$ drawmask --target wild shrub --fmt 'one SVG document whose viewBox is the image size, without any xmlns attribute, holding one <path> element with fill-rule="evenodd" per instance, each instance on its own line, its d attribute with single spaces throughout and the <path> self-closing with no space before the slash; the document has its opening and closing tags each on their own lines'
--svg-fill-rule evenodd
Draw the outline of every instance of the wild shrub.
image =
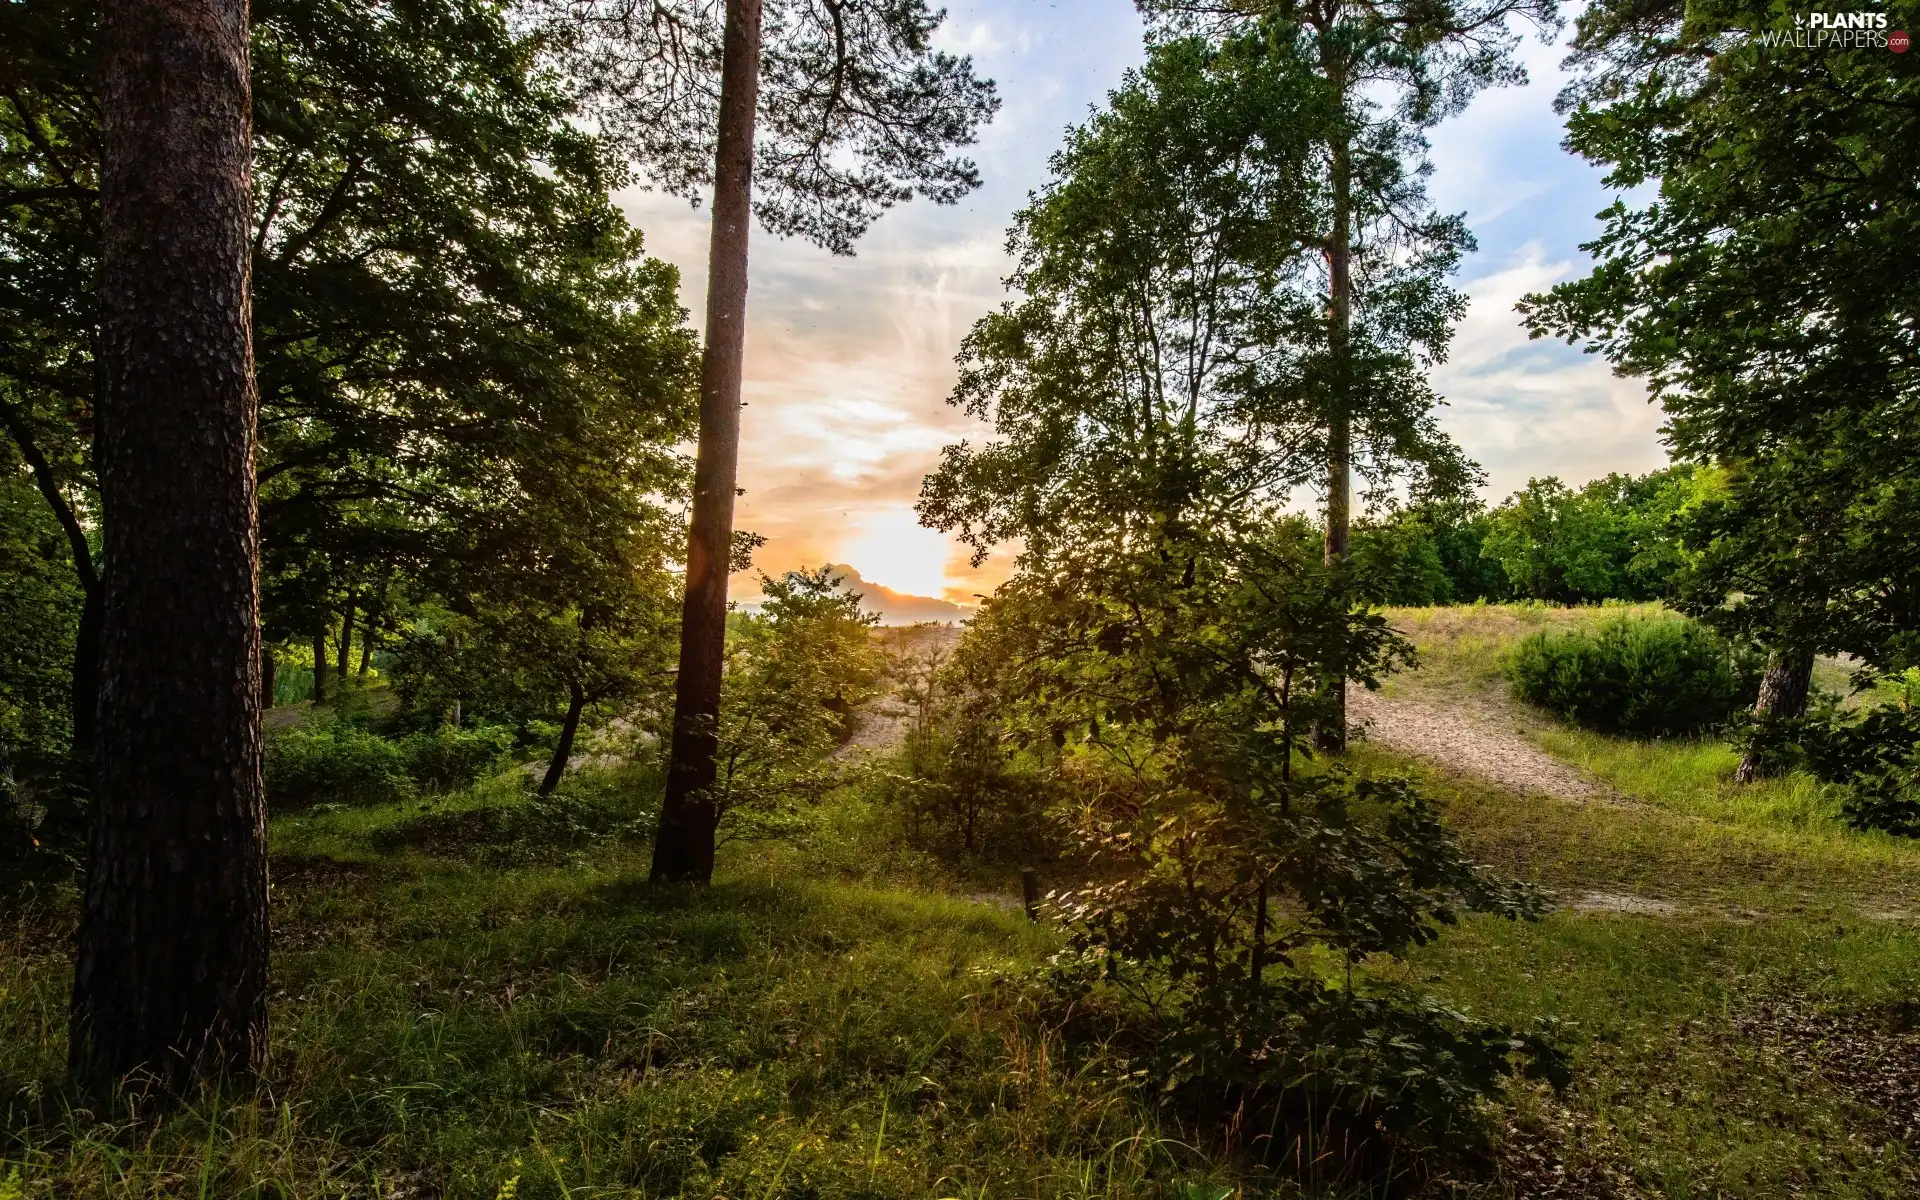
<svg viewBox="0 0 1920 1200">
<path fill-rule="evenodd" d="M 466 729 L 443 726 L 409 735 L 398 743 L 408 775 L 426 792 L 444 792 L 467 786 L 504 766 L 515 743 L 513 731 L 503 726 L 488 725 Z"/>
<path fill-rule="evenodd" d="M 279 809 L 297 808 L 323 802 L 360 806 L 399 802 L 412 798 L 418 790 L 408 770 L 410 758 L 403 747 L 348 721 L 308 722 L 308 724 L 278 731 L 268 738 L 265 749 L 264 773 L 269 806 Z"/>
<path fill-rule="evenodd" d="M 1006 769 L 1058 787 L 1051 807 L 1080 851 L 1071 867 L 1086 881 L 1048 899 L 1070 942 L 1044 978 L 1058 1017 L 1080 1033 L 1074 1042 L 1204 1126 L 1261 1129 L 1266 1156 L 1292 1169 L 1374 1179 L 1473 1140 L 1480 1106 L 1512 1071 L 1546 1072 L 1557 1063 L 1547 1043 L 1450 1012 L 1413 989 L 1384 982 L 1370 967 L 1428 942 L 1467 910 L 1524 918 L 1539 912 L 1539 898 L 1472 865 L 1426 798 L 1402 778 L 1368 779 L 1307 756 L 1312 731 L 1331 717 L 1327 681 L 1337 676 L 1369 684 L 1411 652 L 1379 615 L 1348 564 L 1325 565 L 1313 541 L 1274 525 L 1264 535 L 1232 543 L 1201 538 L 1145 554 L 1085 555 L 1049 577 L 1015 576 L 972 622 L 956 659 L 993 699 L 1001 744 L 1020 750 Z M 1301 1155 L 1297 1148 L 1331 1137 L 1342 1147 L 1329 1159 Z"/>
<path fill-rule="evenodd" d="M 1030 770 L 999 720 L 1000 701 L 978 655 L 948 659 L 937 649 L 906 660 L 897 694 L 909 704 L 908 728 L 899 752 L 880 774 L 879 793 L 896 814 L 909 844 L 937 854 L 1019 860 L 1025 866 L 1053 858 L 1058 840 L 1046 810 L 1058 791 L 1044 769 Z"/>
<path fill-rule="evenodd" d="M 1522 640 L 1506 666 L 1517 698 L 1599 731 L 1658 736 L 1690 734 L 1718 725 L 1754 701 L 1761 664 L 1758 656 L 1730 645 L 1699 624 L 1680 618 L 1618 618 L 1602 624 L 1597 630 L 1542 631 Z"/>
<path fill-rule="evenodd" d="M 840 591 L 841 580 L 827 567 L 761 579 L 764 601 L 758 614 L 736 614 L 730 618 L 723 678 L 715 782 L 709 794 L 723 821 L 721 836 L 730 840 L 793 836 L 804 823 L 805 810 L 840 781 L 827 756 L 850 736 L 854 712 L 878 692 L 884 657 L 871 636 L 877 617 L 862 610 L 859 595 Z M 671 734 L 664 709 L 657 733 L 663 744 Z"/>
<path fill-rule="evenodd" d="M 1358 778 L 1338 766 L 1300 778 L 1271 802 L 1242 809 L 1150 798 L 1125 820 L 1093 819 L 1082 830 L 1096 882 L 1049 897 L 1049 909 L 1067 931 L 1068 949 L 1053 960 L 1047 982 L 1076 1005 L 1111 1012 L 1119 1031 L 1106 1042 L 1121 1072 L 1154 1081 L 1166 1097 L 1201 1116 L 1257 1118 L 1271 1131 L 1264 1155 L 1290 1171 L 1313 1173 L 1325 1165 L 1300 1152 L 1305 1145 L 1344 1141 L 1355 1154 L 1336 1168 L 1351 1177 L 1379 1174 L 1390 1158 L 1405 1163 L 1479 1130 L 1478 1101 L 1497 1095 L 1504 1079 L 1515 1072 L 1558 1079 L 1563 1064 L 1546 1039 L 1474 1021 L 1403 986 L 1368 979 L 1360 968 L 1374 955 L 1396 956 L 1433 940 L 1465 910 L 1531 918 L 1542 908 L 1537 893 L 1496 879 L 1470 863 L 1427 799 L 1404 778 Z"/>
<path fill-rule="evenodd" d="M 1856 828 L 1879 830 L 1905 837 L 1920 837 L 1920 710 L 1902 705 L 1885 705 L 1861 711 L 1846 711 L 1831 694 L 1819 697 L 1807 716 L 1795 719 L 1760 719 L 1743 731 L 1749 744 L 1758 746 L 1772 770 L 1801 766 L 1824 782 L 1846 788 L 1842 812 Z"/>
</svg>

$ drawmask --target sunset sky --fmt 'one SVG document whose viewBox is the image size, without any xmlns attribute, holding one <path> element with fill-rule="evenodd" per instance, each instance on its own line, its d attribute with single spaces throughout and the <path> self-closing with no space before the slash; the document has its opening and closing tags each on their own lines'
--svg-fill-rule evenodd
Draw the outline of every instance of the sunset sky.
<svg viewBox="0 0 1920 1200">
<path fill-rule="evenodd" d="M 755 230 L 750 287 L 739 525 L 768 537 L 755 565 L 770 572 L 830 562 L 852 565 L 864 582 L 899 593 L 968 603 L 1006 576 L 1003 559 L 972 570 L 962 547 L 918 524 L 911 506 L 942 445 L 985 432 L 944 403 L 956 373 L 953 358 L 970 323 L 1003 301 L 1009 216 L 1041 182 L 1066 127 L 1082 120 L 1142 57 L 1140 20 L 1126 0 L 962 0 L 951 5 L 941 41 L 997 81 L 1004 106 L 972 151 L 985 185 L 954 209 L 914 202 L 885 216 L 848 259 Z M 1480 246 L 1458 278 L 1473 303 L 1435 383 L 1448 402 L 1441 422 L 1489 473 L 1488 500 L 1497 501 L 1535 476 L 1556 474 L 1573 484 L 1614 470 L 1643 472 L 1663 465 L 1658 415 L 1637 383 L 1613 377 L 1604 363 L 1556 342 L 1529 342 L 1512 309 L 1518 297 L 1585 270 L 1580 244 L 1599 229 L 1594 214 L 1611 201 L 1596 172 L 1560 149 L 1561 125 L 1552 108 L 1563 49 L 1530 39 L 1523 50 L 1532 83 L 1482 95 L 1466 114 L 1435 131 L 1431 196 L 1444 210 L 1464 212 Z M 704 307 L 706 209 L 637 189 L 622 198 L 655 253 L 681 267 L 684 303 L 698 318 Z M 734 580 L 736 599 L 756 595 L 753 575 Z"/>
</svg>

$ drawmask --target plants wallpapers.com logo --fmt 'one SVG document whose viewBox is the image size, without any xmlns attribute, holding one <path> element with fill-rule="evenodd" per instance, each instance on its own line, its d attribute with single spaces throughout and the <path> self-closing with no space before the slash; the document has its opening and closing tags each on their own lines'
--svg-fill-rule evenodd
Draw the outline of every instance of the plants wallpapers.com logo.
<svg viewBox="0 0 1920 1200">
<path fill-rule="evenodd" d="M 1911 46 L 1910 35 L 1905 30 L 1889 30 L 1887 14 L 1880 12 L 1854 11 L 1850 12 L 1819 12 L 1794 15 L 1794 28 L 1757 31 L 1748 37 L 1768 47 L 1811 49 L 1882 49 L 1898 54 L 1905 53 Z"/>
</svg>

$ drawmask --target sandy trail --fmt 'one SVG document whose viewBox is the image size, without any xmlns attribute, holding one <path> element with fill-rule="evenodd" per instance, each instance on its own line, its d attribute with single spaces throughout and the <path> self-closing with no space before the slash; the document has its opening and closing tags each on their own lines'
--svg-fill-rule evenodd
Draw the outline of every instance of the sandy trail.
<svg viewBox="0 0 1920 1200">
<path fill-rule="evenodd" d="M 1571 803 L 1631 804 L 1614 790 L 1575 767 L 1555 759 L 1522 736 L 1518 713 L 1495 701 L 1463 702 L 1443 708 L 1422 701 L 1390 697 L 1349 685 L 1348 720 L 1364 726 L 1367 740 L 1494 783 L 1521 794 L 1543 795 Z"/>
</svg>

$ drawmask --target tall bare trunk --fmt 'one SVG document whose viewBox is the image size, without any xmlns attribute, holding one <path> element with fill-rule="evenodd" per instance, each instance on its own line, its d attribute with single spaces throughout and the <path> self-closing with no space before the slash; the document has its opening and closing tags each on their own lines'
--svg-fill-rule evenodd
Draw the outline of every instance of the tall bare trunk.
<svg viewBox="0 0 1920 1200">
<path fill-rule="evenodd" d="M 1330 291 L 1328 342 L 1333 373 L 1328 418 L 1327 500 L 1323 550 L 1326 563 L 1347 559 L 1350 547 L 1351 361 L 1350 315 L 1352 218 L 1351 203 L 1351 147 L 1344 131 L 1339 134 L 1331 152 L 1332 230 L 1327 249 Z M 1316 743 L 1323 749 L 1342 750 L 1346 743 L 1346 680 L 1338 677 L 1329 684 L 1331 710 L 1316 732 Z"/>
<path fill-rule="evenodd" d="M 699 431 L 685 587 L 674 722 L 665 795 L 650 874 L 657 881 L 711 881 L 718 810 L 708 791 L 716 778 L 717 735 L 740 426 L 753 160 L 761 34 L 761 0 L 727 0 L 711 240 Z"/>
<path fill-rule="evenodd" d="M 259 713 L 258 538 L 253 465 L 256 406 L 249 332 L 250 99 L 246 0 L 107 0 L 103 7 L 101 332 L 97 443 L 104 541 L 101 677 L 92 831 L 72 993 L 70 1063 L 74 1081 L 98 1094 L 124 1078 L 178 1095 L 206 1077 L 256 1071 L 266 1050 L 267 886 Z"/>
<path fill-rule="evenodd" d="M 274 707 L 277 678 L 277 663 L 276 656 L 272 647 L 263 643 L 260 652 L 260 676 L 261 706 L 263 711 Z"/>
<path fill-rule="evenodd" d="M 1757 717 L 1796 718 L 1804 715 L 1808 704 L 1814 655 L 1810 650 L 1770 650 L 1753 713 Z M 1765 776 L 1770 768 L 1759 744 L 1751 744 L 1736 769 L 1735 777 L 1738 782 L 1749 783 Z"/>
<path fill-rule="evenodd" d="M 547 795 L 554 791 L 562 779 L 571 756 L 585 702 L 585 693 L 581 683 L 571 682 L 569 707 L 564 719 L 557 745 L 544 778 L 538 789 L 538 794 Z"/>
</svg>

